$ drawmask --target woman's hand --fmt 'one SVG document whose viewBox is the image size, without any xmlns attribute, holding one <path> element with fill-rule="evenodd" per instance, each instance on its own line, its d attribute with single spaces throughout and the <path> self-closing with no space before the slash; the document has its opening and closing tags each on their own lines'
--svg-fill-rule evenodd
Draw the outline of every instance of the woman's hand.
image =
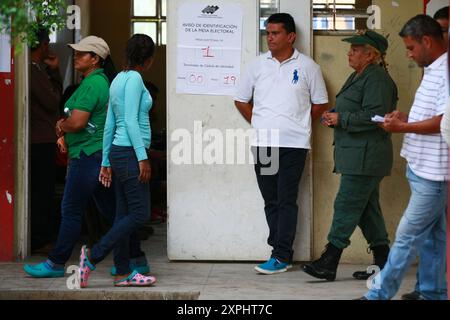
<svg viewBox="0 0 450 320">
<path fill-rule="evenodd" d="M 64 119 L 59 119 L 61 120 L 57 121 L 55 128 L 55 131 L 58 138 L 62 137 L 64 135 L 64 131 L 61 128 L 61 124 L 66 120 Z"/>
<path fill-rule="evenodd" d="M 322 119 L 321 123 L 326 126 L 330 127 L 334 127 L 338 126 L 339 122 L 339 114 L 335 112 L 325 112 L 322 117 Z"/>
<path fill-rule="evenodd" d="M 104 167 L 102 166 L 100 171 L 99 180 L 104 187 L 108 188 L 111 186 L 112 178 L 112 171 L 111 167 Z"/>
<path fill-rule="evenodd" d="M 138 178 L 141 183 L 148 183 L 151 177 L 151 168 L 149 160 L 144 160 L 139 162 L 139 166 L 140 172 L 139 178 Z"/>
<path fill-rule="evenodd" d="M 60 152 L 60 153 L 65 154 L 68 152 L 66 143 L 65 142 L 64 136 L 61 136 L 57 141 L 57 145 Z"/>
</svg>

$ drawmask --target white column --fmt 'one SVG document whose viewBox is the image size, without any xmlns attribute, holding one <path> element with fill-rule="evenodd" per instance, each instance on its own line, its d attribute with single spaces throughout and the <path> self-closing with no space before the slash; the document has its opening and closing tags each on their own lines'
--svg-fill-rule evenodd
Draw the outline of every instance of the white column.
<svg viewBox="0 0 450 320">
<path fill-rule="evenodd" d="M 253 165 L 175 165 L 171 160 L 171 150 L 177 143 L 171 141 L 171 134 L 178 129 L 186 129 L 192 137 L 199 131 L 205 131 L 209 129 L 218 129 L 225 135 L 226 129 L 251 128 L 235 108 L 232 97 L 220 96 L 176 94 L 177 68 L 177 22 L 180 5 L 198 1 L 172 0 L 168 4 L 168 43 L 167 48 L 168 132 L 168 255 L 170 260 L 265 260 L 270 256 L 271 248 L 267 245 L 268 229 L 264 212 L 264 203 L 257 185 Z M 259 54 L 258 42 L 259 32 L 259 0 L 217 0 L 210 2 L 199 2 L 207 5 L 239 4 L 244 12 L 242 51 L 242 73 L 251 60 Z M 297 260 L 306 260 L 310 259 L 311 189 L 310 175 L 307 168 L 299 201 L 302 213 L 299 222 L 299 232 L 295 246 Z M 282 0 L 282 6 L 290 1 L 290 7 L 302 12 L 297 22 L 306 21 L 310 24 L 310 18 L 302 10 L 305 1 L 292 0 L 286 1 Z M 194 124 L 197 120 L 202 124 L 194 132 Z"/>
</svg>

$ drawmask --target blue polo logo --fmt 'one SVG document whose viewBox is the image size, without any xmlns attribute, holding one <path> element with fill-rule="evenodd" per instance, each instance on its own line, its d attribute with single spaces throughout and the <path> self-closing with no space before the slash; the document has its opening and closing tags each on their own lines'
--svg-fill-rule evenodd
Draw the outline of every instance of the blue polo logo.
<svg viewBox="0 0 450 320">
<path fill-rule="evenodd" d="M 296 68 L 293 73 L 293 78 L 292 82 L 293 84 L 297 84 L 299 80 L 298 70 Z"/>
</svg>

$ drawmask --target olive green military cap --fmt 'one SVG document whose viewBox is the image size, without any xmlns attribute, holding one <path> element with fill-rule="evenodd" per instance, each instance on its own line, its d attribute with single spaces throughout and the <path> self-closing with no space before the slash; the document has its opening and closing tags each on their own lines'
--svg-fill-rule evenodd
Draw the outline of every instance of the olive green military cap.
<svg viewBox="0 0 450 320">
<path fill-rule="evenodd" d="M 374 31 L 370 30 L 367 30 L 360 32 L 360 34 L 356 35 L 355 36 L 343 39 L 342 41 L 357 45 L 366 45 L 366 44 L 370 45 L 380 51 L 383 55 L 385 54 L 388 47 L 388 41 L 385 37 L 378 33 Z"/>
</svg>

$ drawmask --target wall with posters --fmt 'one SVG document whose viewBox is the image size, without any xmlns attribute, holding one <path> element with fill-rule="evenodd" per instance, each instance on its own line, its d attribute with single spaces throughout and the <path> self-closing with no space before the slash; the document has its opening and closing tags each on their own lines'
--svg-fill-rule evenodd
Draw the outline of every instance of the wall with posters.
<svg viewBox="0 0 450 320">
<path fill-rule="evenodd" d="M 258 1 L 219 0 L 213 1 L 190 1 L 172 0 L 168 2 L 169 40 L 167 49 L 168 123 L 169 154 L 168 173 L 168 255 L 171 260 L 264 260 L 269 257 L 271 248 L 267 244 L 268 230 L 264 214 L 263 201 L 257 185 L 253 167 L 248 161 L 249 144 L 244 144 L 246 152 L 244 164 L 240 164 L 238 156 L 229 156 L 232 151 L 229 145 L 216 159 L 222 158 L 224 165 L 210 158 L 210 147 L 222 137 L 226 143 L 229 130 L 246 130 L 251 128 L 235 108 L 232 94 L 234 85 L 250 60 L 256 57 L 259 51 L 259 10 Z M 306 168 L 301 188 L 299 225 L 295 247 L 297 260 L 309 260 L 311 251 L 311 178 Z M 309 55 L 311 10 L 309 2 L 286 0 L 281 2 L 281 10 L 295 12 L 301 32 L 301 46 Z M 203 137 L 203 143 L 193 144 L 194 137 Z M 242 37 L 238 35 L 242 24 Z M 176 163 L 181 158 L 187 161 Z"/>
</svg>

